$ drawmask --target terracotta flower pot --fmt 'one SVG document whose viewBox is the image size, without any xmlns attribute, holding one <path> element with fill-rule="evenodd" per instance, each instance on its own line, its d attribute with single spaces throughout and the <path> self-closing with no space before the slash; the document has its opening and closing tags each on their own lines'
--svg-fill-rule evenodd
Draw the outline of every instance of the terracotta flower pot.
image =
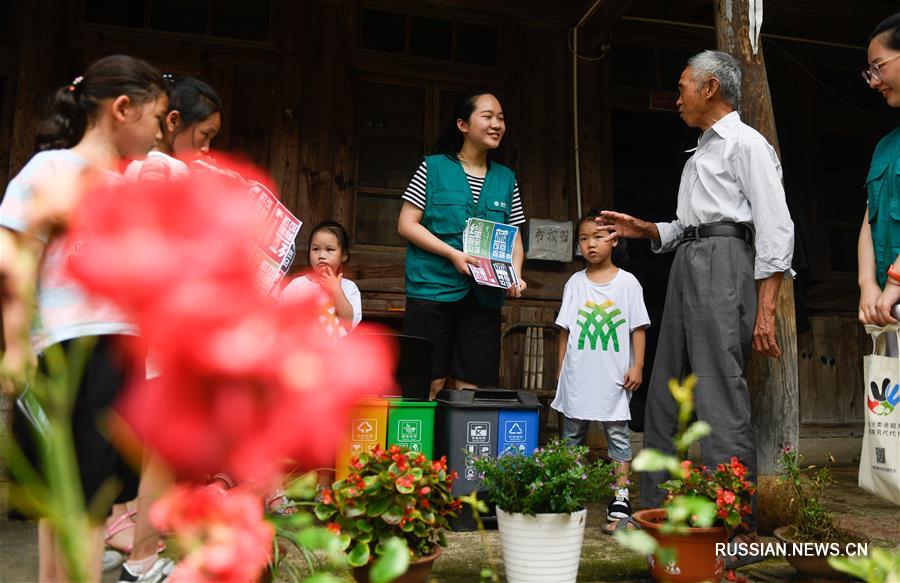
<svg viewBox="0 0 900 583">
<path fill-rule="evenodd" d="M 432 570 L 434 562 L 441 556 L 442 552 L 441 547 L 437 546 L 431 555 L 423 557 L 411 562 L 406 572 L 391 583 L 425 583 Z M 354 579 L 357 583 L 369 583 L 369 577 L 368 576 L 371 563 L 360 567 L 353 567 L 352 572 Z"/>
<path fill-rule="evenodd" d="M 687 534 L 664 533 L 660 531 L 660 525 L 666 520 L 666 510 L 658 508 L 636 511 L 633 517 L 640 527 L 657 541 L 661 547 L 673 549 L 675 553 L 675 561 L 666 565 L 660 563 L 652 553 L 647 558 L 652 578 L 656 581 L 671 583 L 692 583 L 704 581 L 720 581 L 724 573 L 725 556 L 717 556 L 715 550 L 717 543 L 726 544 L 728 539 L 725 527 L 697 528 L 690 528 Z"/>
<path fill-rule="evenodd" d="M 827 556 L 805 556 L 795 555 L 789 550 L 785 558 L 791 566 L 795 568 L 798 572 L 813 580 L 822 579 L 832 579 L 845 580 L 849 578 L 848 575 L 836 570 L 829 565 Z M 794 537 L 794 526 L 782 526 L 774 530 L 774 535 L 779 540 L 790 545 L 794 543 L 800 543 L 801 541 Z"/>
</svg>

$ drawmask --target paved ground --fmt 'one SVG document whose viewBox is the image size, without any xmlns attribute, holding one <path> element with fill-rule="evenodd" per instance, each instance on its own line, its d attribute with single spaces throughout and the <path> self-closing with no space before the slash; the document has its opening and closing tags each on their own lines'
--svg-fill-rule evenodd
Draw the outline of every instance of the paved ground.
<svg viewBox="0 0 900 583">
<path fill-rule="evenodd" d="M 833 473 L 838 482 L 827 492 L 826 503 L 833 510 L 839 513 L 841 523 L 845 528 L 868 535 L 875 544 L 892 548 L 900 544 L 900 509 L 861 491 L 856 486 L 856 465 L 847 465 L 835 468 Z M 604 508 L 589 508 L 589 520 L 579 573 L 579 582 L 604 582 L 619 581 L 628 582 L 649 581 L 644 558 L 621 548 L 610 537 L 603 535 L 600 529 Z M 486 531 L 483 544 L 480 533 L 450 533 L 449 546 L 436 564 L 433 574 L 434 580 L 440 583 L 470 583 L 478 580 L 478 574 L 491 555 L 502 574 L 502 565 L 497 531 Z M 0 580 L 4 583 L 30 583 L 37 580 L 36 529 L 33 523 L 0 521 Z M 795 580 L 795 571 L 782 559 L 769 559 L 763 563 L 742 569 L 738 572 L 752 583 L 770 583 Z M 114 581 L 115 577 L 109 576 L 104 581 Z"/>
</svg>

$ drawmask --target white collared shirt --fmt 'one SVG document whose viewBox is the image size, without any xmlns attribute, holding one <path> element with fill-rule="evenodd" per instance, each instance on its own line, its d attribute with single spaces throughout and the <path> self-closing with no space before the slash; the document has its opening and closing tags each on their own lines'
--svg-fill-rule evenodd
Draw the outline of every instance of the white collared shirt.
<svg viewBox="0 0 900 583">
<path fill-rule="evenodd" d="M 651 247 L 656 252 L 674 251 L 681 242 L 684 227 L 720 221 L 728 221 L 746 224 L 754 229 L 755 260 L 754 279 L 764 279 L 776 273 L 789 271 L 793 253 L 794 227 L 785 200 L 780 162 L 773 148 L 759 132 L 742 122 L 737 112 L 731 112 L 720 119 L 701 135 L 693 154 L 686 162 L 680 182 L 675 221 L 656 223 L 660 236 L 660 241 L 651 241 Z"/>
</svg>

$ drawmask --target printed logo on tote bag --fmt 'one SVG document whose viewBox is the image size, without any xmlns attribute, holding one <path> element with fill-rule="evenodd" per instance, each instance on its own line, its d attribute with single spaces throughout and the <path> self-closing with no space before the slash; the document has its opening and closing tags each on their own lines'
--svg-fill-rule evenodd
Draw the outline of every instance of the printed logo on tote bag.
<svg viewBox="0 0 900 583">
<path fill-rule="evenodd" d="M 888 416 L 894 411 L 900 401 L 900 384 L 892 384 L 890 378 L 884 378 L 880 389 L 875 381 L 870 382 L 870 387 L 872 398 L 868 398 L 868 408 L 877 415 L 882 416 Z"/>
</svg>

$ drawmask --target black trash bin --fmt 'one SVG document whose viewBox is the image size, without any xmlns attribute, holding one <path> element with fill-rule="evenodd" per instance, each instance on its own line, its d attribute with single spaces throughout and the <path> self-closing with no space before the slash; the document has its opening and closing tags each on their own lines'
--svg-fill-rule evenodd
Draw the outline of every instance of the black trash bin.
<svg viewBox="0 0 900 583">
<path fill-rule="evenodd" d="M 460 474 L 451 491 L 454 496 L 467 495 L 479 488 L 480 478 L 473 466 L 473 457 L 495 456 L 511 449 L 530 455 L 537 446 L 540 402 L 532 392 L 490 388 L 443 390 L 436 397 L 438 403 L 435 422 L 435 457 L 447 455 L 448 468 Z M 456 531 L 468 531 L 476 529 L 476 525 L 469 508 L 464 506 L 459 517 L 450 521 L 451 528 Z M 485 517 L 489 523 L 493 518 L 492 514 Z"/>
</svg>

